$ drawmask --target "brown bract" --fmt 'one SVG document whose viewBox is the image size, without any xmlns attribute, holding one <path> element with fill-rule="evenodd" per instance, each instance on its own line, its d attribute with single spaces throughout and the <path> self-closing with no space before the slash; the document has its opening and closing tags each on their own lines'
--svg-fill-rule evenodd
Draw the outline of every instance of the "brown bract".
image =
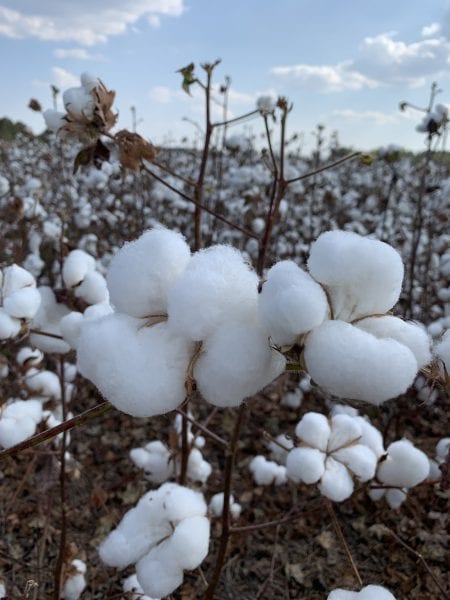
<svg viewBox="0 0 450 600">
<path fill-rule="evenodd" d="M 157 150 L 151 143 L 147 141 L 138 134 L 130 132 L 126 130 L 121 130 L 116 134 L 114 139 L 117 143 L 119 151 L 119 161 L 124 168 L 128 168 L 135 171 L 139 170 L 142 160 L 153 161 L 157 154 Z"/>
</svg>

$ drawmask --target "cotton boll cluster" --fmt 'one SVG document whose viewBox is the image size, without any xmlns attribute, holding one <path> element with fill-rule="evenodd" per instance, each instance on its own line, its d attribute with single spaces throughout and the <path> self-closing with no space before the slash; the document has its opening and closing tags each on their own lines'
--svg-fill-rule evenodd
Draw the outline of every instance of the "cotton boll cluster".
<svg viewBox="0 0 450 600">
<path fill-rule="evenodd" d="M 212 516 L 219 517 L 222 515 L 224 503 L 224 493 L 222 492 L 214 495 L 212 497 L 209 504 L 209 511 Z M 241 505 L 235 501 L 233 495 L 230 495 L 230 514 L 233 519 L 238 519 L 241 513 L 242 509 Z"/>
<path fill-rule="evenodd" d="M 322 495 L 339 502 L 351 496 L 354 488 L 353 476 L 362 481 L 369 481 L 375 475 L 379 450 L 379 436 L 373 426 L 361 419 L 342 414 L 335 415 L 330 420 L 320 413 L 310 412 L 304 415 L 297 425 L 295 432 L 300 445 L 289 452 L 286 462 L 287 475 L 292 480 L 309 484 L 318 483 Z"/>
<path fill-rule="evenodd" d="M 79 600 L 86 586 L 86 581 L 85 577 L 86 569 L 86 564 L 81 560 L 75 559 L 71 561 L 72 562 L 68 571 L 68 575 L 65 581 L 61 597 L 64 600 Z"/>
<path fill-rule="evenodd" d="M 143 496 L 136 506 L 127 513 L 114 531 L 113 530 L 100 546 L 100 557 L 107 565 L 122 568 L 135 563 L 138 582 L 145 594 L 158 598 L 171 593 L 183 583 L 183 571 L 195 569 L 203 560 L 208 552 L 210 525 L 206 515 L 207 508 L 203 497 L 200 493 L 172 483 L 165 483 L 157 490 L 149 492 Z"/>
<path fill-rule="evenodd" d="M 22 322 L 31 321 L 38 311 L 41 301 L 40 295 L 36 288 L 36 283 L 32 273 L 15 264 L 0 271 L 0 340 L 14 337 L 20 333 Z"/>
<path fill-rule="evenodd" d="M 82 250 L 77 249 L 70 252 L 64 261 L 62 273 L 63 281 L 68 289 L 73 289 L 75 296 L 81 298 L 90 305 L 108 301 L 108 292 L 105 279 L 96 269 L 96 263 L 94 258 Z"/>
<path fill-rule="evenodd" d="M 285 484 L 287 482 L 286 467 L 275 462 L 269 461 L 262 455 L 258 455 L 253 458 L 249 464 L 249 468 L 252 473 L 254 480 L 257 485 L 268 486 L 273 484 L 277 486 Z"/>
<path fill-rule="evenodd" d="M 395 600 L 395 597 L 384 587 L 377 585 L 369 585 L 364 587 L 358 592 L 341 589 L 335 589 L 328 595 L 327 600 Z"/>
<path fill-rule="evenodd" d="M 408 489 L 415 486 L 423 481 L 428 477 L 430 469 L 430 465 L 428 457 L 421 451 L 414 446 L 410 441 L 404 439 L 392 443 L 388 446 L 384 460 L 380 461 L 376 474 L 376 478 L 379 483 L 374 483 L 369 492 L 369 496 L 375 501 L 377 501 L 384 497 L 391 508 L 396 509 L 406 500 Z"/>
</svg>

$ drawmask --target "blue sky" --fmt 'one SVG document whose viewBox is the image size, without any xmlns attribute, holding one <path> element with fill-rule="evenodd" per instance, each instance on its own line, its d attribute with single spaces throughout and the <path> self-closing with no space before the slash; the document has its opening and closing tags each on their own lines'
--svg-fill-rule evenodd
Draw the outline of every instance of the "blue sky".
<svg viewBox="0 0 450 600">
<path fill-rule="evenodd" d="M 414 149 L 423 148 L 423 138 L 413 130 L 420 116 L 411 112 L 399 113 L 398 104 L 403 98 L 420 105 L 426 104 L 431 81 L 436 80 L 443 90 L 438 101 L 450 105 L 450 0 L 444 0 L 282 0 L 79 0 L 0 0 L 0 73 L 3 83 L 0 99 L 0 114 L 25 121 L 37 132 L 43 129 L 41 117 L 27 109 L 28 100 L 35 96 L 46 108 L 51 106 L 49 84 L 53 83 L 62 89 L 75 85 L 80 72 L 88 71 L 100 77 L 110 89 L 116 89 L 120 127 L 131 127 L 130 106 L 135 105 L 140 119 L 138 130 L 158 144 L 170 138 L 176 142 L 184 135 L 193 136 L 196 129 L 182 117 L 200 122 L 202 115 L 202 99 L 198 94 L 191 98 L 181 92 L 179 75 L 174 71 L 187 64 L 222 59 L 215 78 L 219 85 L 227 74 L 233 79 L 230 106 L 233 116 L 252 109 L 258 96 L 263 94 L 286 95 L 295 104 L 289 120 L 290 133 L 301 130 L 308 145 L 313 140 L 312 131 L 318 123 L 324 124 L 329 134 L 337 128 L 342 144 L 367 149 L 393 142 Z M 255 123 L 250 126 L 256 133 L 259 126 Z M 235 126 L 233 134 L 242 130 Z"/>
</svg>

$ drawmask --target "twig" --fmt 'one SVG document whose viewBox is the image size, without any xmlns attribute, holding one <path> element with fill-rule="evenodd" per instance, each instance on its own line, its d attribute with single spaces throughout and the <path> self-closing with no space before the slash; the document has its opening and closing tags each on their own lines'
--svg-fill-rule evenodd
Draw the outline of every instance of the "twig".
<svg viewBox="0 0 450 600">
<path fill-rule="evenodd" d="M 35 435 L 32 437 L 0 452 L 0 460 L 32 447 L 36 446 L 48 440 L 53 438 L 63 432 L 68 431 L 94 418 L 103 414 L 112 408 L 112 406 L 109 402 L 105 401 L 94 407 L 85 411 L 74 417 L 48 430 Z"/>
<path fill-rule="evenodd" d="M 345 550 L 346 554 L 359 585 L 362 588 L 364 584 L 359 573 L 357 566 L 353 558 L 350 550 L 334 510 L 332 502 L 327 498 L 325 502 L 329 513 L 331 517 L 336 534 Z"/>
<path fill-rule="evenodd" d="M 63 336 L 56 334 L 51 333 L 32 328 L 30 330 L 29 328 L 29 333 L 40 335 L 60 340 L 64 340 Z"/>
<path fill-rule="evenodd" d="M 179 408 L 175 411 L 184 417 L 188 421 L 192 423 L 192 424 L 206 435 L 224 447 L 228 447 L 228 443 L 224 439 L 217 435 L 205 426 L 200 423 L 193 418 L 184 411 Z"/>
<path fill-rule="evenodd" d="M 296 512 L 281 518 L 251 525 L 235 527 L 230 528 L 230 534 L 238 534 L 255 531 L 280 525 L 290 522 L 299 518 L 308 516 L 309 515 L 323 510 L 323 506 L 321 501 L 320 506 L 304 511 L 304 510 Z"/>
<path fill-rule="evenodd" d="M 333 162 L 316 169 L 300 176 L 287 180 L 286 181 L 287 186 L 292 183 L 306 179 L 320 173 L 338 166 L 343 163 L 358 157 L 362 154 L 359 151 L 358 152 L 354 152 L 347 155 Z"/>
<path fill-rule="evenodd" d="M 211 126 L 214 128 L 222 126 L 227 126 L 231 124 L 236 123 L 242 120 L 248 119 L 248 118 L 260 113 L 260 109 L 256 109 L 254 110 L 237 117 L 219 122 L 212 123 Z"/>
<path fill-rule="evenodd" d="M 222 529 L 220 543 L 214 571 L 212 578 L 206 591 L 204 596 L 204 600 L 212 600 L 214 597 L 214 593 L 220 578 L 221 573 L 224 563 L 231 531 L 230 522 L 230 504 L 232 477 L 237 450 L 239 437 L 242 423 L 246 408 L 245 401 L 240 405 L 230 444 L 226 454 L 225 469 L 224 498 L 222 517 Z"/>
</svg>

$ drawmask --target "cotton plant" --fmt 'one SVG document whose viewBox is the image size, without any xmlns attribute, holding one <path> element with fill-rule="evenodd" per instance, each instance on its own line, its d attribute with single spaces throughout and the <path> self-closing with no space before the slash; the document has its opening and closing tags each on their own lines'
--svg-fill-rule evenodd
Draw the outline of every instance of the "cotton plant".
<svg viewBox="0 0 450 600">
<path fill-rule="evenodd" d="M 35 316 L 39 309 L 41 302 L 41 297 L 36 287 L 36 282 L 32 274 L 25 269 L 15 264 L 0 270 L 0 340 L 14 338 L 21 332 L 23 324 L 29 324 Z"/>
<path fill-rule="evenodd" d="M 391 443 L 386 450 L 386 454 L 379 463 L 376 473 L 376 479 L 371 485 L 369 492 L 370 498 L 375 501 L 385 498 L 389 506 L 394 509 L 398 509 L 407 497 L 408 490 L 427 479 L 430 471 L 430 463 L 427 455 L 417 448 L 409 441 L 409 440 L 404 439 Z"/>
<path fill-rule="evenodd" d="M 328 595 L 327 600 L 395 600 L 394 595 L 385 587 L 377 585 L 367 585 L 359 591 L 350 591 L 339 588 L 334 590 Z"/>
<path fill-rule="evenodd" d="M 170 594 L 183 583 L 183 570 L 192 570 L 198 567 L 207 555 L 210 535 L 210 523 L 206 516 L 207 506 L 201 493 L 173 483 L 165 483 L 159 488 L 144 495 L 135 507 L 127 512 L 119 524 L 102 543 L 99 550 L 102 561 L 110 566 L 122 569 L 132 564 L 136 564 L 136 574 L 138 582 L 144 593 L 154 598 L 159 598 Z"/>
<path fill-rule="evenodd" d="M 297 425 L 295 431 L 298 446 L 289 451 L 286 461 L 286 472 L 289 479 L 308 484 L 317 484 L 322 495 L 338 503 L 350 497 L 354 489 L 353 477 L 363 482 L 368 481 L 374 477 L 379 457 L 384 453 L 381 435 L 376 428 L 362 418 L 338 413 L 329 419 L 321 413 L 309 412 L 304 415 Z"/>
</svg>

